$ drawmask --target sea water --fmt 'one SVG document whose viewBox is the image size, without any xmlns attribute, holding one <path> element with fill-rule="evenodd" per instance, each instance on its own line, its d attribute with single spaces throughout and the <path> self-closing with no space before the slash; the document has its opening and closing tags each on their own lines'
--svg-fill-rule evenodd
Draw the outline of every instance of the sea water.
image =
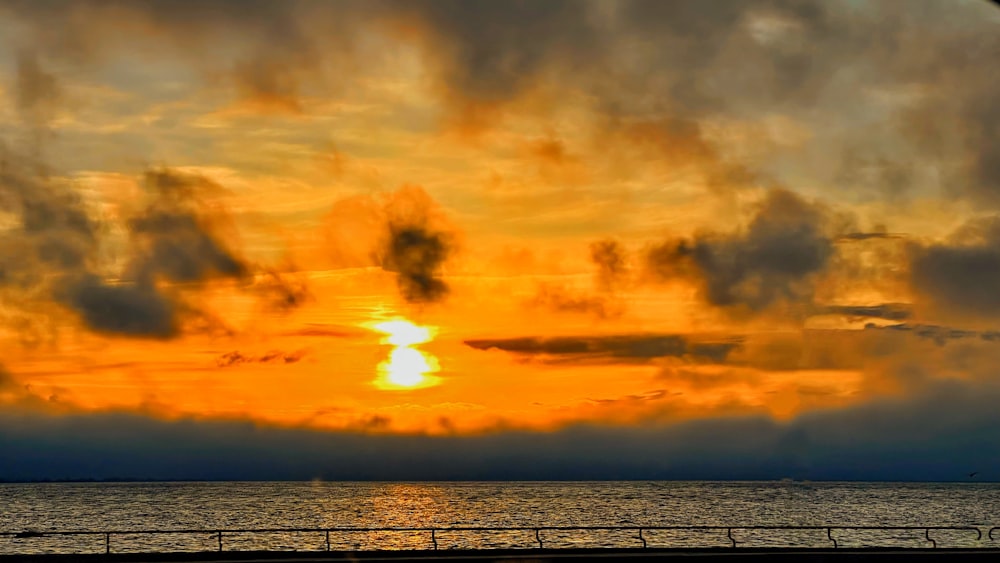
<svg viewBox="0 0 1000 563">
<path fill-rule="evenodd" d="M 245 530 L 271 528 L 513 527 L 576 526 L 734 526 L 733 536 L 744 546 L 832 546 L 825 530 L 793 531 L 747 530 L 740 527 L 785 525 L 808 526 L 979 526 L 985 537 L 977 542 L 975 532 L 938 530 L 930 535 L 942 546 L 1000 546 L 985 536 L 990 527 L 1000 524 L 1000 484 L 984 483 L 939 484 L 752 482 L 454 482 L 440 483 L 247 482 L 75 483 L 0 484 L 0 532 L 75 530 L 126 532 L 136 530 L 199 530 L 203 532 L 155 535 L 116 533 L 110 537 L 112 552 L 218 550 L 217 530 Z M 261 533 L 237 532 L 223 534 L 224 550 L 326 550 L 326 532 Z M 0 537 L 0 554 L 29 553 L 104 552 L 106 537 L 92 536 Z M 433 546 L 430 532 L 331 532 L 331 549 L 428 549 Z M 538 547 L 533 529 L 502 531 L 437 531 L 434 538 L 441 549 L 460 548 Z M 546 547 L 641 547 L 636 530 L 546 530 L 539 534 Z M 923 530 L 834 531 L 840 546 L 929 546 Z M 731 546 L 725 530 L 647 530 L 642 534 L 650 547 Z"/>
</svg>

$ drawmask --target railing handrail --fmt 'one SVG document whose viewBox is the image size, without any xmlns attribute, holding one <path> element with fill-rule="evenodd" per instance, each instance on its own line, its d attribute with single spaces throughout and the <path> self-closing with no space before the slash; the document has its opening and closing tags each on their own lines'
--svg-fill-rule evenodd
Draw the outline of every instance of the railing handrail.
<svg viewBox="0 0 1000 563">
<path fill-rule="evenodd" d="M 963 531 L 976 532 L 978 542 L 983 539 L 983 527 L 971 525 L 840 525 L 834 524 L 808 525 L 641 525 L 547 525 L 499 526 L 357 526 L 253 528 L 203 528 L 147 529 L 75 530 L 28 530 L 20 532 L 0 531 L 0 537 L 29 538 L 52 536 L 103 536 L 105 540 L 105 553 L 111 553 L 111 536 L 135 535 L 200 534 L 215 536 L 218 540 L 218 550 L 223 552 L 223 536 L 236 534 L 299 533 L 325 533 L 327 552 L 331 548 L 330 533 L 413 532 L 429 532 L 433 548 L 438 549 L 438 532 L 534 532 L 534 538 L 540 548 L 545 547 L 541 532 L 550 531 L 637 531 L 643 548 L 647 547 L 647 537 L 642 536 L 645 531 L 725 531 L 732 548 L 736 548 L 739 542 L 733 536 L 733 531 L 749 532 L 762 530 L 825 531 L 827 539 L 832 542 L 834 549 L 839 547 L 838 541 L 833 535 L 833 531 L 923 531 L 925 540 L 935 549 L 938 543 L 929 535 L 933 531 Z M 994 542 L 994 532 L 1000 529 L 1000 525 L 988 528 L 987 537 Z"/>
</svg>

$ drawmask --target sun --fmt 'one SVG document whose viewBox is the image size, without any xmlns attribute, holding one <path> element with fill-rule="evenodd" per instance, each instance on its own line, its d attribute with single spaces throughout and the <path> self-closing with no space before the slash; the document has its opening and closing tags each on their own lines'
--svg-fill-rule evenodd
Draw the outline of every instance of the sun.
<svg viewBox="0 0 1000 563">
<path fill-rule="evenodd" d="M 429 342 L 433 336 L 433 330 L 429 327 L 423 326 L 419 326 L 405 319 L 399 319 L 383 322 L 372 325 L 373 329 L 388 335 L 383 342 L 401 347 L 414 345 Z"/>
<path fill-rule="evenodd" d="M 418 349 L 414 346 L 432 341 L 436 331 L 433 327 L 420 326 L 404 319 L 397 319 L 370 325 L 370 328 L 386 335 L 381 342 L 394 346 L 387 359 L 380 363 L 377 368 L 379 374 L 374 383 L 379 389 L 392 390 L 412 389 L 437 385 L 440 378 L 429 375 L 440 370 L 440 366 L 436 357 L 429 353 Z"/>
</svg>

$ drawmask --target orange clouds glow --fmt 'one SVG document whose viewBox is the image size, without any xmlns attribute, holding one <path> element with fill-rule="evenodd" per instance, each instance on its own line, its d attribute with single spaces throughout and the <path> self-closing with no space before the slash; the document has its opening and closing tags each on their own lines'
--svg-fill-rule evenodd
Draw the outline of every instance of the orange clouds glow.
<svg viewBox="0 0 1000 563">
<path fill-rule="evenodd" d="M 0 402 L 66 411 L 131 411 L 164 418 L 245 419 L 276 425 L 378 433 L 478 433 L 508 429 L 555 429 L 582 422 L 636 427 L 753 413 L 779 420 L 914 396 L 936 382 L 983 385 L 1000 348 L 1000 252 L 997 84 L 983 70 L 998 57 L 997 11 L 984 2 L 907 9 L 903 4 L 674 2 L 640 0 L 490 4 L 471 2 L 203 2 L 176 7 L 151 0 L 124 3 L 66 0 L 53 3 L 9 2 L 0 8 L 0 35 L 8 56 L 0 66 L 0 263 Z"/>
</svg>

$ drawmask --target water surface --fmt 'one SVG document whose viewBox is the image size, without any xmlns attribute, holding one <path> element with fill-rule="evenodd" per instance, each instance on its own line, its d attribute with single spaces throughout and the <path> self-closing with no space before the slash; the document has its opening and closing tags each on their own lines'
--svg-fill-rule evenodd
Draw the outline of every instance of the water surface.
<svg viewBox="0 0 1000 563">
<path fill-rule="evenodd" d="M 737 482 L 618 482 L 344 483 L 128 483 L 0 484 L 0 531 L 47 530 L 140 530 L 361 527 L 537 526 L 804 525 L 977 525 L 985 530 L 1000 523 L 1000 484 L 934 484 Z M 217 549 L 217 538 L 204 533 L 154 536 L 113 535 L 112 551 L 189 551 Z M 332 533 L 332 549 L 421 549 L 431 547 L 429 534 L 412 532 Z M 0 553 L 103 552 L 104 537 L 0 538 Z M 225 534 L 225 549 L 326 549 L 323 533 L 290 534 Z M 535 547 L 533 531 L 517 532 L 437 532 L 440 547 Z M 639 546 L 633 531 L 567 532 L 545 531 L 546 547 Z M 760 532 L 736 530 L 733 534 L 745 545 L 831 545 L 824 532 Z M 724 532 L 650 531 L 643 533 L 650 546 L 729 546 Z M 927 545 L 922 532 L 893 531 L 873 532 L 836 532 L 840 545 Z M 939 531 L 931 534 L 943 546 L 993 545 L 986 539 L 977 545 L 974 533 Z"/>
</svg>

